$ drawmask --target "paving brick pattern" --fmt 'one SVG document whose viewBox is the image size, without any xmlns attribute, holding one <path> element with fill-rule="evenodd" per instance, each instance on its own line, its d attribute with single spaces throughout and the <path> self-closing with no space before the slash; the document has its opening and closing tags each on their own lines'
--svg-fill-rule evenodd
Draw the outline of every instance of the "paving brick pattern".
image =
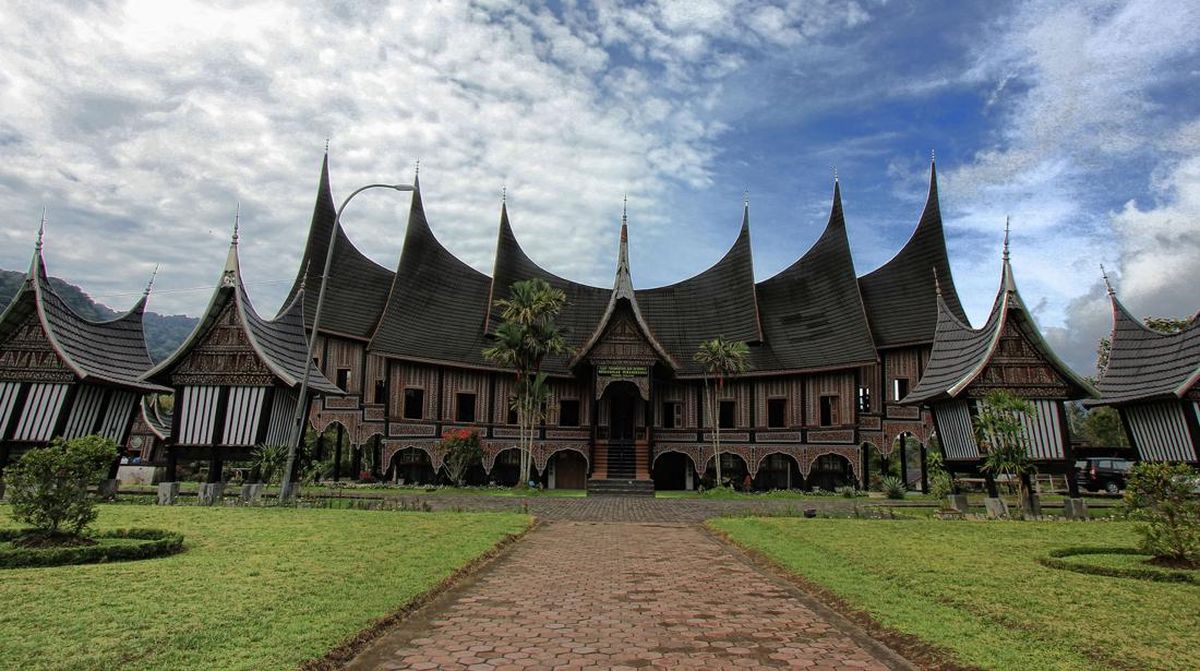
<svg viewBox="0 0 1200 671">
<path fill-rule="evenodd" d="M 523 669 L 730 669 L 803 668 L 812 671 L 892 669 L 832 622 L 823 619 L 789 588 L 742 561 L 695 526 L 610 523 L 553 522 L 541 526 L 485 571 L 375 643 L 349 666 L 353 669 L 436 669 L 482 671 L 515 671 Z"/>
</svg>

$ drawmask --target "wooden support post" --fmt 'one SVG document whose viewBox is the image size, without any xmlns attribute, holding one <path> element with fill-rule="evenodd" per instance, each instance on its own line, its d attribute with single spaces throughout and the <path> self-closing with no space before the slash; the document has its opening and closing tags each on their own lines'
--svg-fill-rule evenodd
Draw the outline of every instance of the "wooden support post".
<svg viewBox="0 0 1200 671">
<path fill-rule="evenodd" d="M 376 479 L 381 479 L 383 474 L 381 460 L 382 455 L 381 440 L 381 436 L 375 435 L 373 441 L 372 476 Z"/>
<path fill-rule="evenodd" d="M 921 492 L 927 494 L 929 491 L 928 468 L 927 458 L 928 450 L 927 445 L 921 443 L 920 448 L 920 488 Z"/>
<path fill-rule="evenodd" d="M 215 446 L 210 448 L 209 466 L 207 480 L 208 483 L 216 483 L 221 481 L 222 469 L 222 461 L 218 456 L 218 450 Z"/>
<path fill-rule="evenodd" d="M 315 446 L 315 453 L 314 458 L 316 461 L 320 461 L 324 459 L 325 446 L 324 443 L 324 432 L 317 434 Z"/>
<path fill-rule="evenodd" d="M 335 483 L 339 481 L 341 474 L 342 450 L 342 446 L 344 431 L 343 425 L 339 424 L 337 428 L 335 452 L 335 460 L 333 472 L 333 479 Z"/>
<path fill-rule="evenodd" d="M 993 474 L 989 472 L 985 472 L 985 478 L 986 490 L 989 498 L 999 498 L 999 493 Z"/>
<path fill-rule="evenodd" d="M 356 481 L 361 479 L 362 464 L 362 456 L 363 446 L 356 446 L 352 448 L 352 470 L 351 479 L 356 480 Z"/>
<path fill-rule="evenodd" d="M 908 490 L 907 463 L 907 438 L 906 434 L 901 434 L 898 439 L 899 441 L 899 475 L 905 489 Z"/>
<path fill-rule="evenodd" d="M 178 482 L 177 472 L 178 458 L 177 450 L 173 447 L 166 447 L 167 457 L 167 465 L 166 482 Z"/>
<path fill-rule="evenodd" d="M 870 460 L 870 451 L 871 447 L 869 443 L 862 444 L 861 471 L 861 476 L 859 485 L 861 490 L 865 491 L 869 488 Z M 809 484 L 806 478 L 806 484 Z"/>
</svg>

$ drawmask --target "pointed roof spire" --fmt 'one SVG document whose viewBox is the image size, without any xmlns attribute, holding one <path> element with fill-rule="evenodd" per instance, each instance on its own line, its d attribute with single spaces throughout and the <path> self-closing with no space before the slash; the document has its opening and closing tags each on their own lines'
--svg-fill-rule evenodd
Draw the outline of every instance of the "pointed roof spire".
<svg viewBox="0 0 1200 671">
<path fill-rule="evenodd" d="M 750 203 L 750 191 L 748 187 L 743 190 L 743 200 L 744 208 L 748 207 Z"/>
<path fill-rule="evenodd" d="M 930 152 L 931 160 L 931 164 L 935 164 L 936 162 L 936 150 L 933 148 L 931 148 L 931 154 Z"/>
<path fill-rule="evenodd" d="M 938 274 L 937 268 L 935 265 L 932 269 L 933 273 L 935 290 L 936 297 L 940 300 L 943 296 L 940 281 Z"/>
<path fill-rule="evenodd" d="M 1105 267 L 1101 262 L 1100 267 L 1103 280 L 1106 287 L 1107 294 L 1111 297 L 1115 296 L 1115 292 L 1113 287 L 1108 276 Z"/>
<path fill-rule="evenodd" d="M 240 201 L 236 203 L 235 219 L 232 236 L 232 240 L 231 244 L 237 246 L 239 239 L 240 217 Z"/>
<path fill-rule="evenodd" d="M 142 295 L 147 298 L 151 292 L 157 276 L 159 269 L 159 264 L 156 264 L 154 268 L 147 284 Z"/>
<path fill-rule="evenodd" d="M 1006 215 L 1002 257 L 1003 261 L 1008 262 L 1010 259 L 1010 217 Z"/>
<path fill-rule="evenodd" d="M 329 150 L 330 138 L 327 136 L 325 139 L 325 144 L 324 151 L 326 155 L 328 154 Z"/>
<path fill-rule="evenodd" d="M 42 212 L 35 248 L 39 252 L 42 250 L 47 218 L 45 205 Z"/>
<path fill-rule="evenodd" d="M 418 193 L 420 189 L 419 181 L 420 163 L 420 157 L 418 156 L 415 161 L 414 175 L 414 179 L 413 184 Z"/>
<path fill-rule="evenodd" d="M 836 165 L 835 164 L 832 168 L 833 172 L 833 176 L 835 184 L 839 181 L 838 170 Z"/>
<path fill-rule="evenodd" d="M 506 185 L 502 185 L 502 205 L 506 205 L 507 195 L 507 189 Z"/>
</svg>

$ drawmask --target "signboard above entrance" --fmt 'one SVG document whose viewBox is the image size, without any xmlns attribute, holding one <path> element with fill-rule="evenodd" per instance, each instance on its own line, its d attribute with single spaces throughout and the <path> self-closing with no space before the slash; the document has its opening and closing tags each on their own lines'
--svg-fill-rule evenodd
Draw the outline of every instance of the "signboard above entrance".
<svg viewBox="0 0 1200 671">
<path fill-rule="evenodd" d="M 649 368 L 645 366 L 618 364 L 599 364 L 596 369 L 597 375 L 604 377 L 625 378 L 629 378 L 644 377 L 649 375 Z"/>
</svg>

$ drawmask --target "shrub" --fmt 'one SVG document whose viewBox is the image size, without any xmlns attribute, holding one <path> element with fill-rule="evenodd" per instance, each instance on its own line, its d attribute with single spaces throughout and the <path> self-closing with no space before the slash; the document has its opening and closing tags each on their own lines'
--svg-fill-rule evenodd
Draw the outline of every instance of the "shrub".
<svg viewBox="0 0 1200 671">
<path fill-rule="evenodd" d="M 457 486 L 463 486 L 465 477 L 470 466 L 482 462 L 483 453 L 480 444 L 480 439 L 478 431 L 466 429 L 456 429 L 444 433 L 442 437 L 442 445 L 446 450 L 444 461 L 444 466 L 451 481 Z"/>
<path fill-rule="evenodd" d="M 1133 467 L 1128 475 L 1124 503 L 1131 518 L 1143 522 L 1138 527 L 1142 550 L 1160 560 L 1187 565 L 1200 565 L 1200 500 L 1191 493 L 1198 474 L 1187 465 L 1156 462 L 1142 462 Z"/>
<path fill-rule="evenodd" d="M 31 526 L 44 535 L 72 534 L 78 536 L 97 517 L 94 501 L 87 491 L 87 487 L 102 478 L 118 454 L 117 446 L 112 440 L 96 436 L 88 436 L 67 441 L 57 439 L 46 447 L 33 449 L 25 453 L 17 464 L 9 469 L 6 474 L 14 518 Z"/>
<path fill-rule="evenodd" d="M 859 491 L 853 486 L 840 486 L 835 488 L 834 492 L 844 498 L 853 498 L 861 495 Z"/>
<path fill-rule="evenodd" d="M 21 540 L 29 536 L 29 531 L 13 530 L 0 530 L 0 542 L 9 541 L 13 544 L 9 547 L 0 546 L 0 568 L 42 567 L 152 558 L 177 553 L 183 549 L 183 536 L 175 533 L 151 529 L 125 529 L 97 533 L 95 537 L 101 539 L 115 539 L 138 540 L 145 542 L 113 544 L 101 543 L 83 546 L 53 547 L 41 549 L 24 548 L 19 545 Z"/>
<path fill-rule="evenodd" d="M 929 485 L 929 492 L 934 499 L 943 499 L 954 492 L 953 480 L 949 472 L 945 470 L 943 458 L 939 449 L 932 445 L 927 454 L 926 468 Z"/>
<path fill-rule="evenodd" d="M 905 496 L 906 488 L 905 484 L 901 478 L 894 476 L 887 476 L 881 479 L 881 487 L 885 495 L 889 499 L 903 499 Z"/>
<path fill-rule="evenodd" d="M 274 483 L 281 477 L 286 464 L 288 453 L 288 446 L 276 444 L 264 444 L 254 448 L 252 459 L 253 466 L 257 472 L 259 481 L 268 484 Z"/>
</svg>

